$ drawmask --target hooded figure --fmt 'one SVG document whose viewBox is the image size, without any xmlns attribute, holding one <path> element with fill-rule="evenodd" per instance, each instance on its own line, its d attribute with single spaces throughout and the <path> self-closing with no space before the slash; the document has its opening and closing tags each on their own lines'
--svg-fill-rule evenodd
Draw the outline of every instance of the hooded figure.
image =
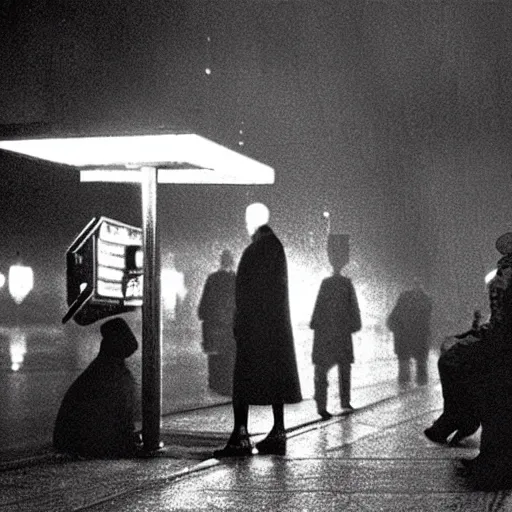
<svg viewBox="0 0 512 512">
<path fill-rule="evenodd" d="M 103 323 L 100 329 L 102 337 L 99 354 L 73 383 L 65 394 L 56 419 L 53 436 L 54 447 L 57 451 L 89 457 L 102 457 L 132 455 L 138 446 L 134 423 L 135 403 L 135 381 L 124 361 L 138 349 L 138 343 L 128 324 L 122 318 L 115 318 Z"/>
</svg>

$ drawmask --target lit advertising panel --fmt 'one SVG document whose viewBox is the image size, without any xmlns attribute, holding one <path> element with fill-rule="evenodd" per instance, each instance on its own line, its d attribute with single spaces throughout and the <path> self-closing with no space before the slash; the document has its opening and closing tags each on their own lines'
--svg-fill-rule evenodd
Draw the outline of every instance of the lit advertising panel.
<svg viewBox="0 0 512 512">
<path fill-rule="evenodd" d="M 63 320 L 64 324 L 71 318 L 81 325 L 86 325 L 99 319 L 132 310 L 136 307 L 142 305 L 143 293 L 143 264 L 142 229 L 105 217 L 93 218 L 71 245 L 67 252 L 67 300 L 69 309 Z"/>
</svg>

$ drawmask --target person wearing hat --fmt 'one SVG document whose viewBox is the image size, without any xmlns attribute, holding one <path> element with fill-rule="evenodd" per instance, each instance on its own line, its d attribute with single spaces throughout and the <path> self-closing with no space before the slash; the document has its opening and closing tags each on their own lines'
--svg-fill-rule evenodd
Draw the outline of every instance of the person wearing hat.
<svg viewBox="0 0 512 512">
<path fill-rule="evenodd" d="M 314 377 L 315 399 L 318 413 L 325 421 L 333 416 L 327 409 L 328 372 L 333 366 L 337 366 L 338 370 L 339 394 L 342 408 L 346 413 L 353 410 L 351 403 L 351 366 L 354 361 L 352 334 L 361 329 L 361 317 L 357 297 L 354 286 L 350 278 L 341 275 L 342 268 L 348 261 L 348 235 L 329 235 L 328 242 L 328 255 L 333 271 L 331 276 L 324 279 L 321 284 L 316 300 L 309 327 L 314 330 L 312 361 L 314 365 Z"/>
<path fill-rule="evenodd" d="M 198 317 L 202 322 L 202 349 L 208 356 L 208 382 L 211 389 L 222 395 L 231 396 L 232 392 L 232 384 L 235 354 L 235 342 L 233 334 L 233 323 L 235 307 L 235 285 L 236 275 L 233 269 L 234 263 L 233 254 L 225 248 L 220 255 L 220 268 L 207 277 L 198 307 Z"/>
<path fill-rule="evenodd" d="M 136 405 L 135 379 L 124 361 L 138 349 L 137 340 L 127 323 L 121 318 L 117 317 L 102 324 L 100 330 L 102 338 L 98 355 L 71 385 L 65 394 L 56 417 L 53 434 L 53 446 L 58 452 L 92 458 L 129 456 L 134 454 L 139 446 L 139 437 L 135 432 L 134 420 Z"/>
</svg>

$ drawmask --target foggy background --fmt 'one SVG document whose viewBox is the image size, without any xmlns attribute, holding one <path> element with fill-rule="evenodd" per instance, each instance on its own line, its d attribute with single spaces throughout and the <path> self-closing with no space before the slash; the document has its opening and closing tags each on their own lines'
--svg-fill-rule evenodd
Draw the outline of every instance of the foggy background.
<svg viewBox="0 0 512 512">
<path fill-rule="evenodd" d="M 309 260 L 325 262 L 323 249 L 326 227 L 321 212 L 330 211 L 332 231 L 351 234 L 352 261 L 348 270 L 380 314 L 412 275 L 420 275 L 436 300 L 436 318 L 447 330 L 467 326 L 474 307 L 487 307 L 483 278 L 498 258 L 493 241 L 509 227 L 512 49 L 512 8 L 508 2 L 490 1 L 243 1 L 73 1 L 4 1 L 1 22 L 0 121 L 5 134 L 47 126 L 69 132 L 91 133 L 157 127 L 186 127 L 276 168 L 276 183 L 272 186 L 160 186 L 162 244 L 177 251 L 177 266 L 193 261 L 216 266 L 216 257 L 205 261 L 207 247 L 215 253 L 228 244 L 240 253 L 246 241 L 242 211 L 248 202 L 261 199 L 271 207 L 273 225 L 288 247 L 309 265 Z M 50 264 L 52 290 L 62 274 L 56 267 L 63 250 L 91 217 L 100 213 L 140 226 L 139 190 L 132 185 L 79 184 L 78 173 L 2 155 L 2 258 L 7 262 L 19 250 L 24 260 L 38 268 Z"/>
</svg>

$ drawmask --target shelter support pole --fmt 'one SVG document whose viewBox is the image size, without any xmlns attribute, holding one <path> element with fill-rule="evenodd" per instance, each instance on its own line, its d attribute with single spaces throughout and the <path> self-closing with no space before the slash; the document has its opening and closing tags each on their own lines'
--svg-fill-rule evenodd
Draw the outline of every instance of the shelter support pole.
<svg viewBox="0 0 512 512">
<path fill-rule="evenodd" d="M 161 306 L 160 283 L 160 261 L 159 238 L 157 219 L 157 168 L 151 167 L 141 167 L 142 200 L 143 238 L 143 273 L 142 340 L 142 435 L 144 452 L 154 452 L 160 448 L 160 431 L 162 390 L 161 377 L 162 373 L 161 350 Z"/>
</svg>

